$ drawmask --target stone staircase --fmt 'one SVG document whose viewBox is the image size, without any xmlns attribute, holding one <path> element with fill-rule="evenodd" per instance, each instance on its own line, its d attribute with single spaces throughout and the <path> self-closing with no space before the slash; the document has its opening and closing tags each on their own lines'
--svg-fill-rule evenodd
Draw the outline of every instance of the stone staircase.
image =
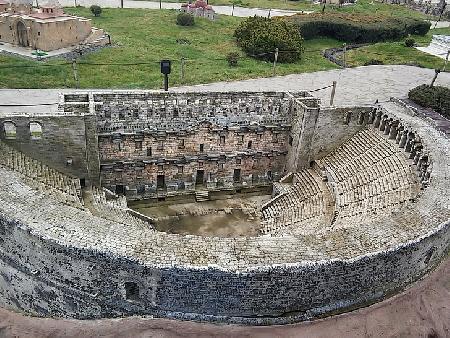
<svg viewBox="0 0 450 338">
<path fill-rule="evenodd" d="M 200 190 L 195 192 L 195 196 L 196 202 L 203 202 L 208 201 L 210 200 L 209 193 L 207 190 Z"/>
</svg>

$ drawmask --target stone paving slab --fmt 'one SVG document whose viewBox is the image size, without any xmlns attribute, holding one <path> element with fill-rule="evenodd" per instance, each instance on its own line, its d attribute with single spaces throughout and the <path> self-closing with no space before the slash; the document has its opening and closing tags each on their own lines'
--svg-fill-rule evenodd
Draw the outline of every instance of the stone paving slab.
<svg viewBox="0 0 450 338">
<path fill-rule="evenodd" d="M 3 42 L 0 43 L 0 52 L 4 52 L 9 54 L 13 54 L 19 56 L 21 56 L 37 60 L 44 59 L 61 55 L 65 54 L 71 51 L 77 47 L 73 46 L 72 48 L 63 48 L 51 51 L 45 52 L 44 51 L 45 55 L 37 56 L 34 49 L 30 48 L 23 47 Z"/>
<path fill-rule="evenodd" d="M 434 75 L 434 70 L 409 66 L 397 66 L 374 66 L 360 67 L 291 75 L 229 82 L 219 82 L 200 85 L 170 88 L 171 91 L 288 91 L 312 90 L 330 85 L 333 81 L 337 81 L 336 97 L 334 103 L 336 105 L 346 105 L 369 104 L 379 100 L 379 102 L 386 101 L 391 97 L 405 98 L 409 90 L 421 84 L 430 83 Z M 26 107 L 0 107 L 0 117 L 2 112 L 19 112 L 40 113 L 53 112 L 57 111 L 57 104 L 59 99 L 58 92 L 73 93 L 76 89 L 0 89 L 0 105 L 23 104 L 47 104 L 42 106 Z M 450 87 L 450 73 L 440 73 L 435 84 Z M 323 100 L 323 105 L 328 105 L 330 100 L 331 88 L 313 93 Z"/>
<path fill-rule="evenodd" d="M 213 8 L 217 14 L 227 15 L 231 15 L 232 11 L 234 16 L 240 17 L 261 16 L 267 17 L 269 14 L 269 9 L 253 8 L 248 8 L 235 6 L 233 12 L 232 6 L 218 5 L 214 5 Z M 89 7 L 94 4 L 99 5 L 104 8 L 120 8 L 120 0 L 76 0 L 76 4 L 80 6 Z M 160 2 L 149 1 L 124 0 L 124 8 L 160 9 Z M 312 13 L 307 11 L 300 11 L 276 9 L 272 9 L 270 12 L 270 17 L 279 16 L 288 16 L 300 13 Z M 181 9 L 181 3 L 175 3 L 161 2 L 161 8 L 166 9 Z M 74 0 L 60 0 L 61 5 L 65 7 L 74 6 Z"/>
</svg>

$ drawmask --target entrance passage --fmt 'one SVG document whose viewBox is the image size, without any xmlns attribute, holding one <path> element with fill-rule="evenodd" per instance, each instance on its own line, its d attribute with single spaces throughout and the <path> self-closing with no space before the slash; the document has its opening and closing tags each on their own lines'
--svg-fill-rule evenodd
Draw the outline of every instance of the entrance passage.
<svg viewBox="0 0 450 338">
<path fill-rule="evenodd" d="M 204 170 L 197 170 L 196 179 L 196 185 L 203 185 L 204 179 Z"/>
<path fill-rule="evenodd" d="M 124 186 L 122 185 L 116 185 L 115 192 L 118 195 L 124 195 Z"/>
<path fill-rule="evenodd" d="M 17 24 L 17 31 L 18 43 L 20 46 L 27 47 L 29 46 L 28 34 L 27 29 L 25 25 L 22 21 L 19 21 Z"/>
<path fill-rule="evenodd" d="M 234 183 L 239 183 L 241 180 L 241 169 L 234 169 L 234 173 L 233 177 Z"/>
<path fill-rule="evenodd" d="M 159 189 L 163 189 L 165 186 L 165 176 L 163 175 L 157 175 L 157 188 Z"/>
</svg>

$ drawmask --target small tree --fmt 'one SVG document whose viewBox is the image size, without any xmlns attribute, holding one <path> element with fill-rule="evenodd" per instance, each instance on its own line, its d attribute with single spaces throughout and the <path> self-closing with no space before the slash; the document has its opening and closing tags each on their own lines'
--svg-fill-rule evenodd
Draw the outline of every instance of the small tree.
<svg viewBox="0 0 450 338">
<path fill-rule="evenodd" d="M 100 6 L 96 5 L 92 5 L 90 8 L 90 10 L 95 17 L 99 17 L 100 16 L 102 12 L 102 8 Z"/>
<path fill-rule="evenodd" d="M 234 67 L 238 65 L 239 53 L 235 52 L 231 52 L 227 54 L 226 58 L 230 67 Z"/>
<path fill-rule="evenodd" d="M 275 58 L 275 52 L 278 47 L 279 52 L 277 62 L 283 63 L 286 62 L 295 62 L 301 59 L 303 48 L 303 40 L 297 27 L 294 25 L 284 20 L 264 18 L 255 16 L 242 21 L 236 29 L 234 35 L 237 39 L 237 43 L 247 55 L 257 58 L 273 62 Z"/>
<path fill-rule="evenodd" d="M 193 26 L 195 23 L 194 16 L 188 13 L 179 13 L 177 16 L 176 20 L 176 24 L 182 26 Z"/>
<path fill-rule="evenodd" d="M 405 46 L 408 47 L 413 47 L 415 45 L 415 41 L 414 39 L 409 37 L 409 39 L 408 37 L 405 41 Z"/>
</svg>

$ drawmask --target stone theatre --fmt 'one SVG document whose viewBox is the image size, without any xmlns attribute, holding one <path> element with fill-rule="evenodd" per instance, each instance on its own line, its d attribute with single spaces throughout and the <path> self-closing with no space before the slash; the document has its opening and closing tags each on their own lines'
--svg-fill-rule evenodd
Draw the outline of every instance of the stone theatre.
<svg viewBox="0 0 450 338">
<path fill-rule="evenodd" d="M 318 318 L 369 305 L 399 292 L 432 270 L 447 254 L 450 242 L 449 169 L 450 142 L 434 125 L 401 101 L 395 99 L 376 105 L 328 107 L 308 92 L 254 92 L 168 93 L 140 91 L 108 91 L 62 94 L 58 113 L 0 114 L 0 306 L 39 316 L 87 319 L 139 315 L 256 325 L 282 324 Z M 214 234 L 182 233 L 161 230 L 157 222 L 170 219 L 176 224 L 186 214 L 218 212 L 208 206 L 218 202 L 229 215 L 232 201 L 253 197 L 241 214 L 253 221 L 255 233 L 223 236 Z M 159 214 L 148 215 L 133 207 L 137 204 L 152 206 Z M 183 214 L 170 214 L 184 204 Z"/>
</svg>

